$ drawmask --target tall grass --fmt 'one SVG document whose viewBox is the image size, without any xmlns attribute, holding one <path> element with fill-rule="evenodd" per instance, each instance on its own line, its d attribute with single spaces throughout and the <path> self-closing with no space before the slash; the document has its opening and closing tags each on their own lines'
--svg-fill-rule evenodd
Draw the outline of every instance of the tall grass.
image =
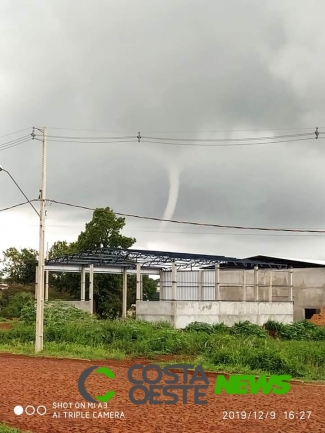
<svg viewBox="0 0 325 433">
<path fill-rule="evenodd" d="M 100 321 L 75 309 L 58 305 L 50 308 L 45 315 L 44 339 L 45 345 L 44 355 L 66 356 L 93 359 L 121 359 L 125 356 L 153 358 L 157 355 L 172 355 L 189 356 L 213 370 L 236 372 L 251 372 L 271 374 L 289 374 L 296 378 L 321 379 L 325 380 L 325 330 L 307 322 L 299 322 L 292 325 L 277 325 L 278 339 L 271 338 L 268 334 L 268 330 L 273 330 L 276 322 L 268 322 L 263 329 L 248 322 L 238 323 L 231 327 L 220 324 L 212 325 L 193 323 L 184 330 L 176 330 L 168 323 L 161 322 L 153 324 L 132 319 L 128 320 Z M 18 353 L 33 353 L 33 345 L 35 337 L 35 324 L 32 316 L 24 312 L 24 321 L 16 322 L 10 330 L 0 329 L 0 350 Z"/>
</svg>

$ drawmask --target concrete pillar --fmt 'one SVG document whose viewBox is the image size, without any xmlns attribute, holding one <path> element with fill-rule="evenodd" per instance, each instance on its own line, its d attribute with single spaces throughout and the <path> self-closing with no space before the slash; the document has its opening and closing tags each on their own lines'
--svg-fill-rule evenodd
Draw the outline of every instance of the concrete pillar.
<svg viewBox="0 0 325 433">
<path fill-rule="evenodd" d="M 37 300 L 38 284 L 38 266 L 36 266 L 35 282 L 35 300 Z"/>
<path fill-rule="evenodd" d="M 177 269 L 175 261 L 172 265 L 172 300 L 177 300 Z"/>
<path fill-rule="evenodd" d="M 258 266 L 255 266 L 254 269 L 254 301 L 256 301 L 256 303 L 259 299 L 259 295 L 258 278 Z"/>
<path fill-rule="evenodd" d="M 89 267 L 89 299 L 91 306 L 91 312 L 93 315 L 94 311 L 94 302 L 93 298 L 94 284 L 94 266 L 92 263 Z"/>
<path fill-rule="evenodd" d="M 94 266 L 92 263 L 89 267 L 89 300 L 93 301 L 93 292 L 94 274 Z"/>
<path fill-rule="evenodd" d="M 123 270 L 123 287 L 122 306 L 122 317 L 125 318 L 126 318 L 127 314 L 127 270 L 125 267 Z"/>
<path fill-rule="evenodd" d="M 215 266 L 215 300 L 218 301 L 220 300 L 220 265 L 218 262 Z"/>
<path fill-rule="evenodd" d="M 289 280 L 290 292 L 289 299 L 292 303 L 293 299 L 293 268 L 291 267 L 289 271 Z"/>
<path fill-rule="evenodd" d="M 273 286 L 272 288 L 273 280 L 273 273 L 271 269 L 270 274 L 270 279 L 269 290 L 268 301 L 271 302 L 273 301 Z"/>
<path fill-rule="evenodd" d="M 242 295 L 242 301 L 245 302 L 246 302 L 247 293 L 246 292 L 246 271 L 244 268 L 243 273 L 243 278 Z"/>
<path fill-rule="evenodd" d="M 136 299 L 137 301 L 142 300 L 141 297 L 141 266 L 138 262 L 137 267 L 137 273 L 136 290 Z"/>
<path fill-rule="evenodd" d="M 81 270 L 81 301 L 85 301 L 86 297 L 86 270 L 84 266 L 83 266 Z"/>
<path fill-rule="evenodd" d="M 49 295 L 49 271 L 45 271 L 45 301 L 48 301 Z"/>
</svg>

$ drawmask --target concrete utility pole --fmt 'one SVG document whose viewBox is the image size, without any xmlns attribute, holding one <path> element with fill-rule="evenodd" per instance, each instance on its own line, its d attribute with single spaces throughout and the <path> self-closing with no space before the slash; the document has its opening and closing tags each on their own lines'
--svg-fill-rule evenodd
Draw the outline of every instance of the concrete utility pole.
<svg viewBox="0 0 325 433">
<path fill-rule="evenodd" d="M 43 128 L 43 130 L 39 130 L 43 133 L 42 148 L 42 171 L 40 197 L 40 216 L 39 239 L 38 273 L 37 284 L 37 293 L 36 326 L 35 351 L 37 353 L 43 350 L 43 337 L 44 315 L 44 281 L 45 237 L 45 222 L 46 178 L 46 165 L 47 147 L 46 128 Z"/>
</svg>

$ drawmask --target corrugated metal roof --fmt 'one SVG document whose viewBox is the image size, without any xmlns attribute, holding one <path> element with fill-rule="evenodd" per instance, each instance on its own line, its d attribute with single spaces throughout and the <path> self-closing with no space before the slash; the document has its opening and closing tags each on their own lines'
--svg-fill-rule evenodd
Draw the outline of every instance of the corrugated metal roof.
<svg viewBox="0 0 325 433">
<path fill-rule="evenodd" d="M 264 260 L 240 259 L 232 257 L 174 252 L 145 250 L 131 249 L 100 248 L 75 254 L 51 259 L 46 261 L 46 265 L 88 265 L 92 264 L 96 266 L 116 266 L 135 269 L 138 262 L 143 266 L 148 267 L 165 269 L 171 267 L 174 261 L 179 269 L 191 269 L 212 266 L 219 263 L 221 267 L 229 266 L 233 267 L 252 268 L 256 265 L 266 267 L 286 267 L 286 264 L 267 263 Z"/>
</svg>

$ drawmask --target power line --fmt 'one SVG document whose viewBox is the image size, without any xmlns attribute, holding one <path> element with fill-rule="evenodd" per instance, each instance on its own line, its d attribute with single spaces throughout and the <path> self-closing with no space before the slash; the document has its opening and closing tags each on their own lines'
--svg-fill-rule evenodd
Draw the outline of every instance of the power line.
<svg viewBox="0 0 325 433">
<path fill-rule="evenodd" d="M 32 138 L 28 135 L 27 135 L 20 137 L 3 143 L 0 143 L 0 146 L 5 146 L 10 144 L 15 143 L 19 141 L 24 140 L 28 138 L 29 139 L 30 139 Z"/>
<path fill-rule="evenodd" d="M 205 144 L 189 143 L 167 142 L 156 141 L 142 140 L 141 142 L 147 143 L 158 144 L 177 146 L 202 147 L 221 147 L 244 146 L 248 146 L 263 145 L 283 143 L 296 142 L 309 140 L 313 140 L 315 139 L 311 137 L 309 138 L 304 138 L 289 140 L 270 141 L 262 142 L 237 143 L 219 144 Z M 325 138 L 325 137 L 319 137 L 321 138 Z"/>
<path fill-rule="evenodd" d="M 20 203 L 15 205 L 0 209 L 0 212 L 2 212 L 16 208 L 20 207 L 29 203 L 30 202 L 39 201 L 34 199 L 35 200 L 32 200 Z"/>
<path fill-rule="evenodd" d="M 308 237 L 322 237 L 325 233 L 311 234 L 267 234 L 245 233 L 236 233 L 214 232 L 202 232 L 184 231 L 150 230 L 127 229 L 123 229 L 122 228 L 123 232 L 138 233 L 156 233 L 171 234 L 194 235 L 206 235 L 211 236 L 209 235 L 224 236 L 231 236 L 235 237 L 240 236 L 277 237 L 301 237 L 299 238 Z M 47 224 L 47 227 L 60 228 L 76 229 L 80 229 L 81 224 L 78 226 L 65 225 Z M 39 227 L 35 223 L 27 226 L 30 227 Z"/>
<path fill-rule="evenodd" d="M 69 143 L 88 144 L 109 144 L 124 143 L 128 143 L 135 142 L 135 139 L 131 140 L 110 141 L 82 141 L 78 142 L 77 140 L 64 140 L 48 139 L 48 142 L 56 142 Z"/>
<path fill-rule="evenodd" d="M 310 229 L 303 229 L 281 228 L 252 227 L 248 226 L 244 226 L 224 225 L 218 224 L 204 223 L 185 221 L 166 219 L 151 217 L 144 216 L 133 214 L 129 214 L 114 212 L 114 214 L 119 216 L 147 220 L 162 222 L 168 222 L 176 224 L 191 225 L 205 227 L 223 228 L 241 230 L 273 231 L 278 232 L 306 233 L 316 233 L 325 234 L 325 229 L 320 230 Z M 46 202 L 58 204 L 70 207 L 94 211 L 99 208 L 93 208 L 85 206 L 68 203 L 50 199 L 46 199 Z M 25 202 L 6 208 L 0 210 L 0 212 L 15 208 L 23 205 L 29 202 Z M 33 199 L 35 200 L 30 200 L 30 202 L 39 201 L 41 200 L 37 199 Z"/>
<path fill-rule="evenodd" d="M 305 137 L 309 136 L 314 138 L 315 133 L 302 133 L 300 134 L 291 134 L 274 136 L 258 137 L 234 138 L 214 138 L 210 139 L 190 138 L 174 138 L 170 137 L 166 138 L 162 137 L 154 137 L 142 135 L 143 136 L 139 138 L 143 138 L 148 140 L 171 141 L 176 141 L 180 142 L 184 141 L 193 142 L 228 142 L 247 141 L 270 140 L 274 140 L 286 138 L 290 138 Z M 81 140 L 104 140 L 135 139 L 139 137 L 134 135 L 128 136 L 101 137 L 99 136 L 78 136 L 48 135 L 48 138 L 56 139 Z"/>
<path fill-rule="evenodd" d="M 26 143 L 30 141 L 31 140 L 27 140 L 19 142 L 18 143 L 6 146 L 5 146 L 2 148 L 0 148 L 0 151 L 4 151 L 9 149 L 20 145 Z"/>
<path fill-rule="evenodd" d="M 310 130 L 315 127 L 294 127 L 282 128 L 274 127 L 270 127 L 265 129 L 236 129 L 202 130 L 175 131 L 146 131 L 147 133 L 164 134 L 178 134 L 201 133 L 210 133 L 214 132 L 218 133 L 225 132 L 254 132 L 277 131 L 302 130 Z M 117 131 L 113 130 L 93 129 L 74 128 L 54 127 L 49 126 L 48 129 L 58 130 L 73 131 L 98 132 L 121 133 L 131 133 L 134 131 Z M 318 127 L 320 128 L 325 128 L 325 127 Z"/>
<path fill-rule="evenodd" d="M 5 134 L 1 136 L 0 137 L 1 138 L 8 137 L 6 136 L 14 135 L 27 130 L 29 130 L 32 128 L 28 127 L 30 128 L 25 128 L 18 131 L 16 131 L 12 133 Z"/>
<path fill-rule="evenodd" d="M 193 139 L 191 143 L 185 142 L 181 142 L 176 139 L 172 142 L 168 141 L 158 141 L 142 139 L 146 137 L 141 136 L 141 141 L 139 141 L 138 136 L 128 140 L 106 141 L 104 140 L 113 140 L 118 137 L 97 137 L 97 141 L 88 137 L 81 137 L 75 138 L 62 136 L 62 138 L 54 139 L 50 136 L 48 141 L 53 142 L 88 144 L 105 144 L 128 143 L 135 142 L 136 138 L 140 143 L 160 144 L 164 145 L 196 147 L 219 147 L 263 145 L 283 143 L 297 142 L 301 141 L 314 140 L 314 137 L 297 138 L 293 138 L 299 135 L 291 135 L 292 139 L 268 141 L 253 141 L 256 140 L 266 140 L 269 138 L 258 137 L 260 138 L 227 139 L 203 140 L 197 139 Z M 207 144 L 203 141 L 218 142 L 218 144 Z M 246 143 L 238 141 L 246 141 L 249 140 L 251 141 Z M 183 139 L 180 141 L 191 141 L 189 140 Z M 221 144 L 219 142 L 228 142 Z M 312 135 L 309 132 L 308 135 Z M 319 138 L 325 138 L 324 136 Z"/>
<path fill-rule="evenodd" d="M 27 201 L 39 217 L 39 214 L 35 207 L 34 206 L 24 192 L 16 181 L 13 177 L 10 172 L 6 170 L 1 167 L 0 168 L 0 172 L 2 172 L 2 171 L 8 174 L 11 179 L 17 187 L 19 190 L 23 195 Z"/>
<path fill-rule="evenodd" d="M 190 225 L 206 227 L 226 228 L 230 229 L 251 230 L 266 231 L 287 232 L 310 233 L 325 233 L 325 230 L 301 229 L 291 229 L 275 228 L 253 227 L 213 224 L 193 222 L 176 220 L 170 220 L 158 218 L 137 215 L 133 214 L 129 214 L 114 212 L 118 216 L 134 218 L 139 219 L 149 220 L 161 222 L 168 222 L 178 224 Z M 48 202 L 67 206 L 77 208 L 93 211 L 97 209 L 88 207 L 59 201 L 55 200 L 47 200 Z"/>
<path fill-rule="evenodd" d="M 49 135 L 46 137 L 50 138 L 54 138 L 75 139 L 79 140 L 82 139 L 101 139 L 105 140 L 128 139 L 134 139 L 137 137 L 133 135 L 131 136 L 122 136 L 106 137 L 102 137 L 94 136 L 96 137 L 89 136 L 85 137 L 75 136 L 63 136 Z"/>
<path fill-rule="evenodd" d="M 27 142 L 31 140 L 31 137 L 27 135 L 22 137 L 3 143 L 0 144 L 0 151 L 6 150 L 10 148 L 14 147 Z"/>
<path fill-rule="evenodd" d="M 316 133 L 303 133 L 299 134 L 280 135 L 276 136 L 258 137 L 235 138 L 220 138 L 206 139 L 176 138 L 172 138 L 154 137 L 142 135 L 142 138 L 151 140 L 176 141 L 186 141 L 197 142 L 195 141 L 204 142 L 217 142 L 221 141 L 222 142 L 227 141 L 225 142 L 234 141 L 247 141 L 268 140 L 272 140 L 286 138 L 292 138 L 304 136 L 314 136 Z"/>
</svg>

